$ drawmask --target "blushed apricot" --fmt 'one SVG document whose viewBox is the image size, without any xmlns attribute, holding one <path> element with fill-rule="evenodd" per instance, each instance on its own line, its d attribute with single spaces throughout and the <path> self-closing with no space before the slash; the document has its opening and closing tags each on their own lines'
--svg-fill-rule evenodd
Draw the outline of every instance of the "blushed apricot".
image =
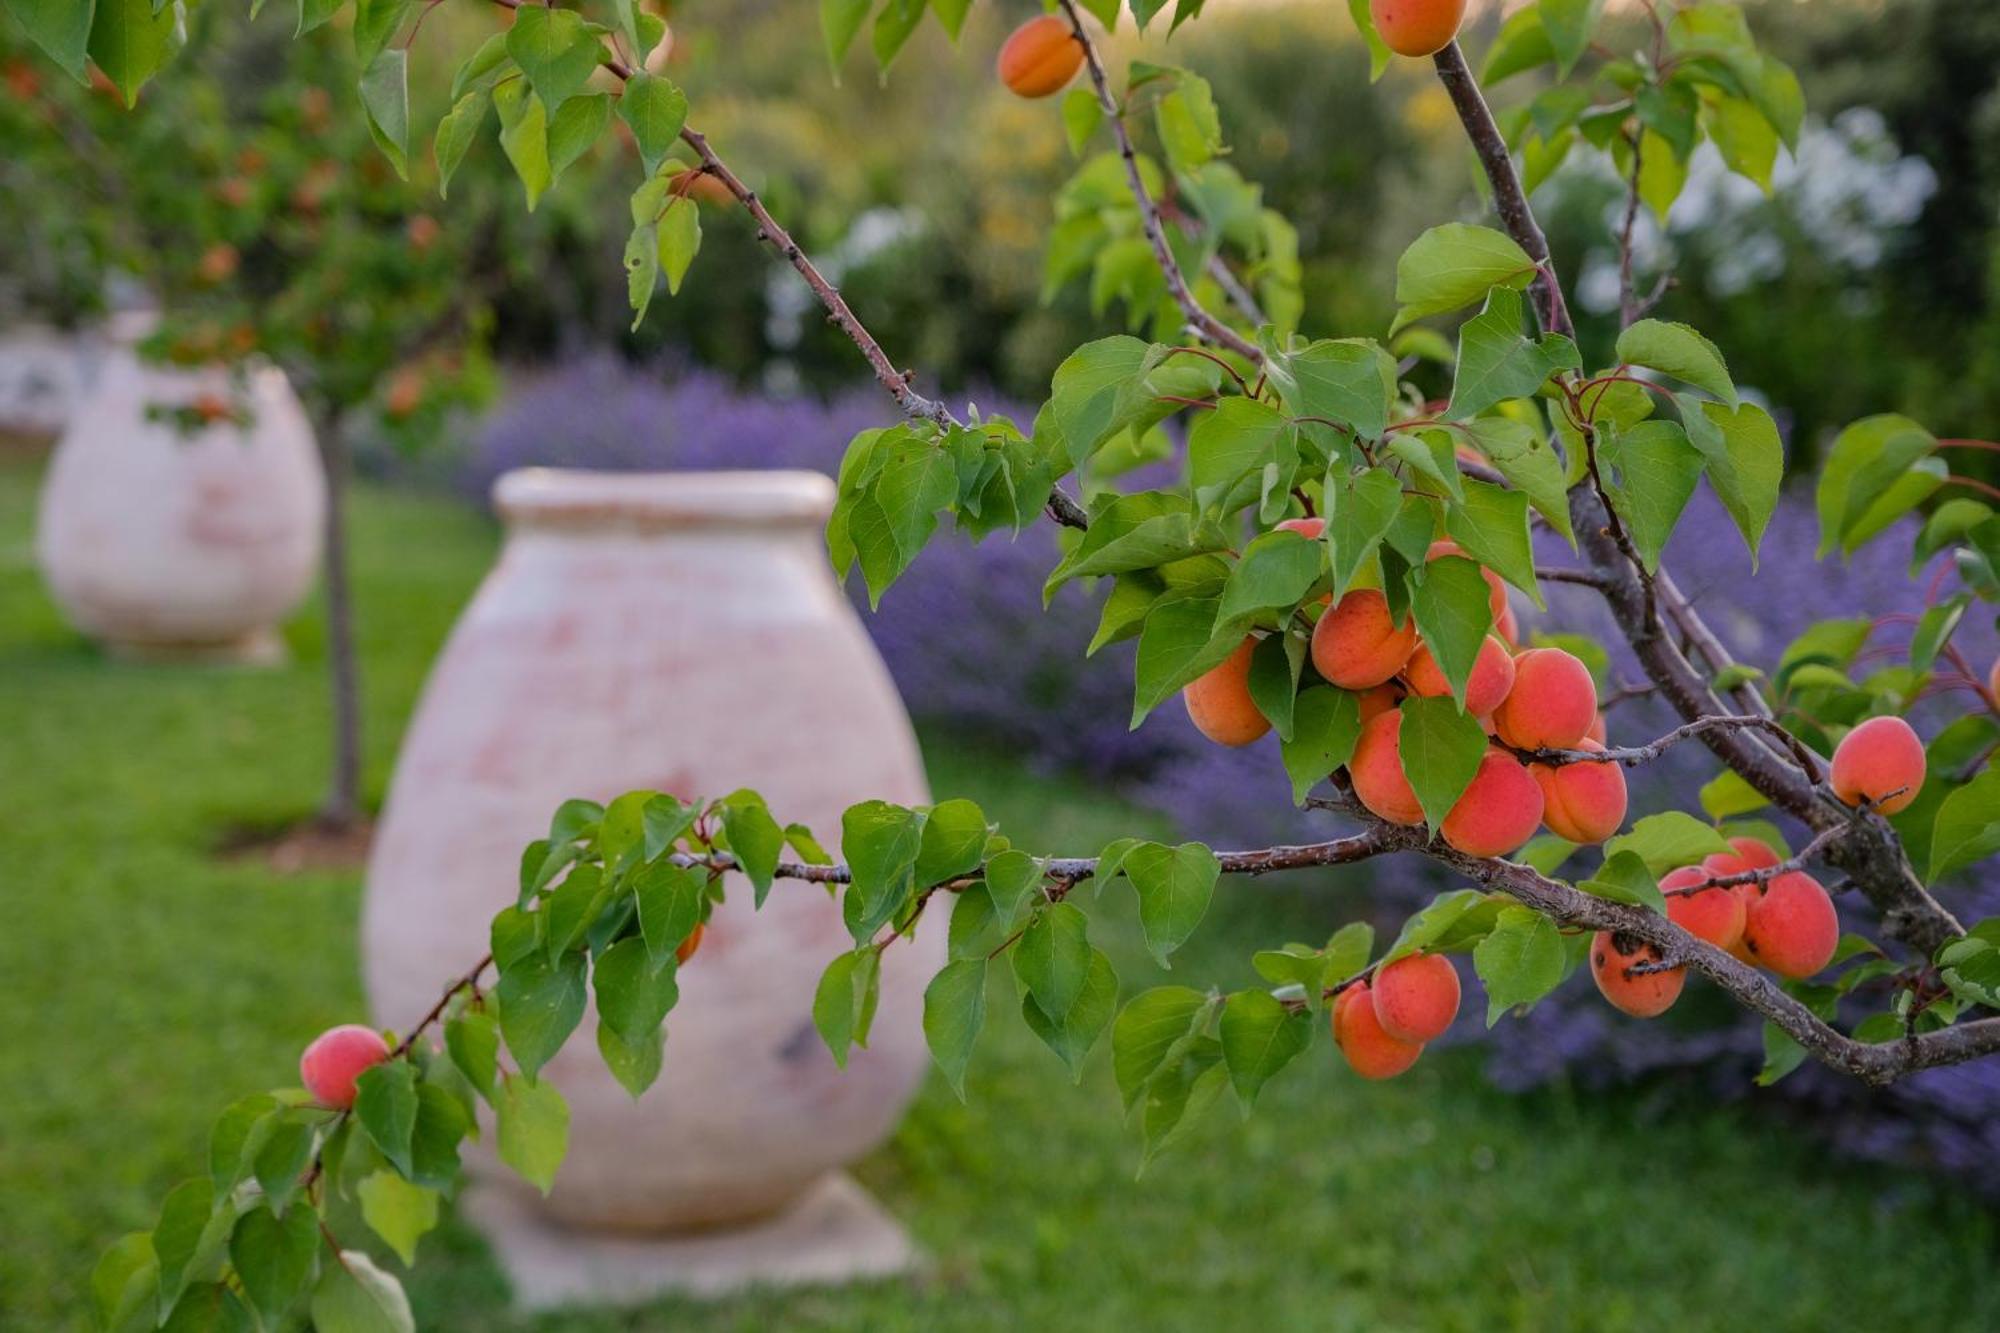
<svg viewBox="0 0 2000 1333">
<path fill-rule="evenodd" d="M 1505 582 L 1495 571 L 1482 565 L 1480 569 L 1483 578 L 1489 586 L 1489 602 L 1496 625 L 1512 614 Z M 1450 556 L 1456 556 L 1467 559 L 1472 559 L 1455 541 L 1444 539 L 1435 542 L 1427 549 L 1426 562 Z"/>
<path fill-rule="evenodd" d="M 1597 698 L 1594 682 L 1583 662 L 1564 650 L 1553 648 L 1528 649 L 1516 658 L 1516 679 L 1513 689 L 1494 714 L 1500 737 L 1509 744 L 1522 749 L 1551 748 L 1573 748 L 1586 737 L 1597 715 Z"/>
<path fill-rule="evenodd" d="M 1351 590 L 1319 618 L 1311 638 L 1311 657 L 1316 670 L 1330 683 L 1349 690 L 1364 690 L 1385 683 L 1404 669 L 1419 642 L 1413 618 L 1397 626 L 1382 592 L 1372 589 Z"/>
<path fill-rule="evenodd" d="M 1628 806 L 1628 793 L 1622 765 L 1612 762 L 1594 762 L 1556 766 L 1532 763 L 1527 770 L 1541 788 L 1544 798 L 1544 823 L 1558 836 L 1580 844 L 1598 844 L 1613 835 L 1624 821 Z M 1606 747 L 1587 738 L 1579 742 L 1577 748 L 1599 753 Z"/>
<path fill-rule="evenodd" d="M 1633 969 L 1640 964 L 1661 962 L 1664 956 L 1655 946 L 1633 938 L 1600 931 L 1594 938 L 1590 950 L 1591 973 L 1601 993 L 1616 1008 L 1633 1017 L 1651 1018 L 1665 1012 L 1678 998 L 1685 984 L 1685 968 L 1635 974 Z"/>
<path fill-rule="evenodd" d="M 1403 697 L 1402 689 L 1392 681 L 1357 693 L 1360 719 L 1363 724 L 1382 714 L 1395 709 Z"/>
<path fill-rule="evenodd" d="M 349 1024 L 335 1027 L 324 1032 L 306 1047 L 300 1060 L 300 1078 L 307 1091 L 322 1105 L 342 1109 L 352 1106 L 356 1096 L 356 1079 L 369 1068 L 389 1058 L 390 1048 L 380 1033 L 363 1025 Z"/>
<path fill-rule="evenodd" d="M 1489 634 L 1482 643 L 1467 682 L 1464 703 L 1465 710 L 1478 716 L 1490 714 L 1506 697 L 1513 687 L 1515 676 L 1514 659 L 1502 640 Z M 1415 694 L 1427 697 L 1442 697 L 1450 694 L 1450 685 L 1427 645 L 1420 643 L 1405 669 L 1404 676 Z"/>
<path fill-rule="evenodd" d="M 1393 51 L 1404 56 L 1423 57 L 1434 55 L 1454 40 L 1464 17 L 1466 0 L 1370 0 L 1369 8 L 1382 41 Z"/>
<path fill-rule="evenodd" d="M 1754 865 L 1745 856 L 1734 853 L 1717 853 L 1705 858 L 1700 866 L 1706 877 L 1716 878 L 1734 876 L 1756 868 L 1763 868 L 1763 863 Z M 1762 892 L 1762 883 L 1752 882 L 1727 886 L 1727 891 L 1739 900 L 1747 923 L 1749 907 Z M 1734 943 L 1721 946 L 1740 962 L 1756 966 L 1759 960 L 1751 953 L 1740 931 Z"/>
<path fill-rule="evenodd" d="M 1496 618 L 1494 630 L 1511 649 L 1519 649 L 1521 642 L 1521 638 L 1518 620 L 1510 605 Z"/>
<path fill-rule="evenodd" d="M 1471 856 L 1506 856 L 1532 838 L 1544 815 L 1544 800 L 1541 788 L 1514 755 L 1496 747 L 1488 748 L 1471 783 L 1443 819 L 1439 829 L 1448 845 Z"/>
<path fill-rule="evenodd" d="M 1735 855 L 1743 864 L 1743 869 L 1762 869 L 1779 865 L 1783 859 L 1775 849 L 1761 839 L 1747 836 L 1738 836 L 1728 840 Z"/>
<path fill-rule="evenodd" d="M 1024 23 L 1009 36 L 999 52 L 997 67 L 1000 80 L 1011 91 L 1024 98 L 1044 98 L 1062 90 L 1084 63 L 1084 50 L 1066 18 L 1046 13 Z"/>
<path fill-rule="evenodd" d="M 1713 871 L 1705 865 L 1678 868 L 1660 880 L 1660 887 L 1665 895 L 1669 919 L 1688 932 L 1724 950 L 1732 950 L 1742 939 L 1746 916 L 1745 902 L 1733 887 L 1713 887 L 1691 894 L 1674 892 L 1704 883 L 1714 874 L 1734 873 L 1726 870 Z"/>
<path fill-rule="evenodd" d="M 1270 722 L 1259 710 L 1249 694 L 1248 679 L 1256 639 L 1248 638 L 1224 661 L 1184 687 L 1183 698 L 1190 719 L 1205 737 L 1224 746 L 1238 747 L 1251 744 L 1270 730 Z"/>
<path fill-rule="evenodd" d="M 1403 717 L 1399 708 L 1372 717 L 1363 727 L 1348 769 L 1355 793 L 1365 807 L 1379 817 L 1393 823 L 1412 826 L 1424 823 L 1423 810 L 1405 774 L 1400 757 L 1400 728 Z"/>
<path fill-rule="evenodd" d="M 1898 717 L 1885 716 L 1869 719 L 1850 731 L 1836 747 L 1831 766 L 1831 785 L 1840 799 L 1852 807 L 1871 801 L 1875 810 L 1885 815 L 1898 813 L 1915 801 L 1926 775 L 1926 757 L 1922 741 L 1907 722 Z"/>
<path fill-rule="evenodd" d="M 1595 742 L 1601 746 L 1608 746 L 1608 730 L 1607 719 L 1601 710 L 1597 715 L 1590 729 L 1586 734 L 1586 739 Z"/>
<path fill-rule="evenodd" d="M 1796 871 L 1777 876 L 1750 902 L 1743 939 L 1747 950 L 1756 962 L 1789 979 L 1802 979 L 1817 973 L 1830 962 L 1838 946 L 1840 931 L 1837 912 L 1827 891 L 1811 876 Z"/>
<path fill-rule="evenodd" d="M 1388 1079 L 1408 1070 L 1422 1053 L 1422 1044 L 1401 1041 L 1391 1036 L 1382 1028 L 1365 981 L 1358 981 L 1336 996 L 1330 1019 L 1334 1040 L 1349 1064 L 1360 1077 L 1372 1080 Z"/>
<path fill-rule="evenodd" d="M 676 950 L 677 965 L 686 964 L 699 949 L 705 934 L 705 923 L 698 922 L 692 931 Z"/>
<path fill-rule="evenodd" d="M 1419 953 L 1405 956 L 1378 970 L 1370 989 L 1375 1013 L 1383 1031 L 1396 1040 L 1421 1045 L 1442 1035 L 1456 1017 L 1462 997 L 1458 972 L 1444 955 Z"/>
</svg>

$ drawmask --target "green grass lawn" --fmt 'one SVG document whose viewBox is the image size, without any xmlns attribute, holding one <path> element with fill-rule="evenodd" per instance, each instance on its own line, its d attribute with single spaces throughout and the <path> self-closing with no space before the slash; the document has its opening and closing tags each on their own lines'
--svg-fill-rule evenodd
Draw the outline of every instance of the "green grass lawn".
<svg viewBox="0 0 2000 1333">
<path fill-rule="evenodd" d="M 1226 1108 L 1140 1181 L 1102 1048 L 1080 1087 L 996 1004 L 962 1105 L 934 1077 L 900 1132 L 857 1173 L 915 1233 L 934 1261 L 917 1280 L 526 1321 L 508 1314 L 503 1279 L 474 1233 L 452 1224 L 428 1240 L 410 1285 L 424 1329 L 1328 1329 L 2000 1327 L 1992 1221 L 1986 1212 L 1934 1181 L 1833 1164 L 1814 1145 L 1748 1113 L 1628 1097 L 1500 1096 L 1482 1084 L 1476 1052 L 1441 1052 L 1392 1085 L 1364 1085 L 1342 1071 L 1325 1041 L 1268 1090 L 1253 1120 Z M 315 621 L 292 627 L 295 666 L 272 672 L 140 668 L 106 662 L 64 628 L 42 593 L 29 557 L 34 473 L 0 467 L 0 1176 L 0 1329 L 82 1328 L 81 1289 L 99 1246 L 150 1221 L 167 1188 L 199 1167 L 209 1120 L 239 1092 L 291 1080 L 298 1048 L 319 1028 L 362 1012 L 354 940 L 359 884 L 352 873 L 282 878 L 212 853 L 229 826 L 304 813 L 317 799 L 327 748 Z M 375 791 L 430 658 L 493 552 L 490 525 L 451 504 L 371 492 L 358 505 L 356 547 Z M 938 795 L 966 795 L 1049 851 L 1085 851 L 1147 819 L 1082 786 L 1029 777 L 1014 763 L 930 737 L 926 746 Z M 1240 986 L 1252 946 L 1324 934 L 1352 909 L 1355 881 L 1330 874 L 1229 889 L 1176 973 Z M 1131 977 L 1141 974 L 1126 902 L 1094 906 Z"/>
</svg>

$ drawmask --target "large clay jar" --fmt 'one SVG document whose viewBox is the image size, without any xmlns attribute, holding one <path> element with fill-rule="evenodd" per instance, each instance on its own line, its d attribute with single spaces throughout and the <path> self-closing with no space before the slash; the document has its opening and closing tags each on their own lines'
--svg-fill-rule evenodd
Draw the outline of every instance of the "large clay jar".
<svg viewBox="0 0 2000 1333">
<path fill-rule="evenodd" d="M 780 821 L 802 821 L 836 847 L 844 808 L 872 796 L 907 804 L 929 800 L 914 733 L 884 667 L 831 575 L 821 533 L 835 493 L 829 479 L 811 472 L 630 474 L 529 470 L 504 475 L 494 493 L 509 532 L 499 561 L 460 620 L 432 674 L 402 749 L 370 866 L 363 926 L 364 969 L 375 1014 L 384 1025 L 408 1025 L 485 946 L 489 917 L 515 897 L 520 854 L 566 797 L 605 799 L 632 788 L 711 798 L 747 785 L 765 794 Z M 852 945 L 833 899 L 820 887 L 780 881 L 757 912 L 747 883 L 733 875 L 668 1020 L 663 1075 L 636 1103 L 604 1069 L 593 1042 L 594 1014 L 546 1069 L 571 1105 L 569 1152 L 544 1208 L 562 1225 L 677 1231 L 771 1214 L 890 1133 L 927 1069 L 920 992 L 944 959 L 940 926 L 884 952 L 881 1002 L 868 1046 L 838 1071 L 809 1019 L 822 967 Z M 473 1162 L 484 1178 L 528 1189 L 489 1160 Z"/>
<path fill-rule="evenodd" d="M 309 421 L 281 371 L 263 366 L 238 379 L 221 370 L 189 371 L 145 365 L 131 346 L 130 320 L 115 333 L 59 442 L 41 496 L 36 550 L 49 590 L 73 626 L 122 656 L 265 662 L 283 656 L 277 627 L 304 599 L 318 570 L 325 499 L 324 475 Z M 233 416 L 198 426 L 196 404 L 228 405 Z"/>
</svg>

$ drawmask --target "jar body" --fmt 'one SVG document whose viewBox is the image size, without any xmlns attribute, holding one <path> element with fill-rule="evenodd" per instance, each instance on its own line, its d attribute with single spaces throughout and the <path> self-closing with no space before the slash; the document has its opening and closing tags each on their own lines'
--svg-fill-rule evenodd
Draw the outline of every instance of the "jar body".
<svg viewBox="0 0 2000 1333">
<path fill-rule="evenodd" d="M 816 473 L 704 474 L 608 479 L 601 473 L 503 477 L 499 492 L 511 526 L 501 557 L 449 638 L 404 742 L 369 869 L 363 947 L 369 993 L 379 1022 L 404 1025 L 485 947 L 487 922 L 515 896 L 520 855 L 562 800 L 650 788 L 693 799 L 750 787 L 764 794 L 780 822 L 803 821 L 830 847 L 837 846 L 843 809 L 870 796 L 916 804 L 928 799 L 914 733 L 883 665 L 831 574 L 818 528 L 833 494 Z M 607 1072 L 595 1048 L 593 1013 L 546 1070 L 571 1105 L 569 1153 L 544 1208 L 565 1225 L 662 1231 L 725 1224 L 772 1212 L 891 1132 L 929 1064 L 920 1024 L 922 988 L 944 958 L 940 924 L 884 953 L 883 996 L 869 1046 L 838 1071 L 811 1023 L 811 999 L 823 966 L 852 945 L 834 899 L 821 887 L 781 881 L 755 912 L 748 883 L 733 875 L 697 954 L 682 971 L 659 1081 L 637 1102 Z M 475 1171 L 513 1178 L 475 1153 Z"/>
<path fill-rule="evenodd" d="M 306 415 L 281 371 L 264 366 L 233 382 L 225 372 L 169 370 L 143 364 L 128 345 L 113 343 L 57 446 L 40 498 L 36 552 L 50 592 L 74 627 L 118 653 L 137 657 L 266 660 L 281 654 L 276 628 L 303 601 L 319 568 L 325 500 L 324 472 Z M 184 427 L 168 415 L 205 400 L 241 409 L 244 418 Z"/>
</svg>

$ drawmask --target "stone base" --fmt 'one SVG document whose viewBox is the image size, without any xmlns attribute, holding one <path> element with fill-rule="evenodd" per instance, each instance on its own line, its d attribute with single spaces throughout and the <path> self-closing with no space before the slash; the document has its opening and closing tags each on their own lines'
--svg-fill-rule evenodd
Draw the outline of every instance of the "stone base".
<svg viewBox="0 0 2000 1333">
<path fill-rule="evenodd" d="M 904 1274 L 916 1268 L 920 1256 L 902 1226 L 849 1176 L 832 1173 L 789 1209 L 768 1219 L 735 1228 L 665 1235 L 580 1231 L 557 1226 L 534 1210 L 532 1203 L 506 1187 L 476 1186 L 465 1193 L 459 1211 L 487 1238 L 511 1283 L 516 1306 L 532 1312 L 567 1306 L 639 1304 L 671 1293 L 712 1299 L 757 1286 L 819 1285 Z"/>
<path fill-rule="evenodd" d="M 172 643 L 106 639 L 103 644 L 105 652 L 117 660 L 143 664 L 273 667 L 286 664 L 288 652 L 282 636 L 273 628 L 264 628 L 231 641 L 211 643 Z"/>
</svg>

